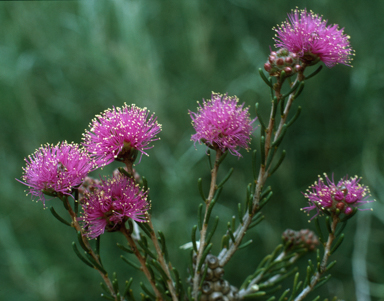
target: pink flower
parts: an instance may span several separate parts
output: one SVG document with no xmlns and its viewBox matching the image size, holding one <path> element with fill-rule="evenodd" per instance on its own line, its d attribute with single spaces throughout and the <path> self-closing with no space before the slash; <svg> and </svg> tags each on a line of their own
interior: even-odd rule
<svg viewBox="0 0 384 301">
<path fill-rule="evenodd" d="M 358 183 L 361 179 L 356 176 L 348 179 L 348 176 L 344 177 L 336 184 L 333 179 L 331 181 L 325 173 L 326 184 L 319 175 L 318 181 L 312 184 L 304 195 L 309 201 L 309 206 L 301 209 L 308 213 L 315 208 L 317 212 L 311 219 L 315 218 L 322 210 L 322 212 L 326 211 L 332 214 L 339 214 L 343 213 L 347 215 L 351 214 L 355 207 L 359 210 L 370 210 L 368 209 L 361 209 L 357 207 L 366 203 L 372 202 L 372 200 L 367 200 L 370 196 L 368 187 L 367 187 Z"/>
<path fill-rule="evenodd" d="M 146 222 L 146 213 L 150 208 L 150 204 L 147 200 L 147 191 L 143 191 L 132 179 L 120 174 L 119 174 L 108 180 L 103 180 L 92 193 L 85 193 L 82 201 L 83 213 L 79 220 L 84 222 L 84 227 L 89 238 L 95 238 L 104 233 L 105 230 L 110 231 L 117 231 L 121 225 L 130 218 L 138 222 Z"/>
<path fill-rule="evenodd" d="M 94 166 L 94 162 L 90 158 L 87 152 L 76 144 L 63 142 L 54 146 L 48 144 L 37 149 L 34 154 L 25 159 L 27 166 L 23 168 L 24 172 L 22 177 L 22 181 L 17 180 L 29 187 L 29 194 L 36 196 L 45 204 L 44 192 L 51 193 L 70 195 L 72 188 L 80 185 L 89 172 L 93 170 Z"/>
<path fill-rule="evenodd" d="M 192 124 L 196 131 L 196 134 L 192 135 L 191 140 L 205 144 L 210 147 L 217 148 L 224 152 L 227 150 L 235 156 L 242 157 L 237 148 L 243 148 L 248 149 L 248 145 L 251 139 L 250 135 L 253 130 L 252 123 L 257 119 L 251 120 L 249 116 L 248 108 L 243 109 L 244 105 L 237 105 L 239 99 L 235 96 L 222 95 L 217 93 L 212 93 L 212 100 L 203 100 L 203 107 L 200 103 L 197 113 L 189 111 L 192 120 Z"/>
<path fill-rule="evenodd" d="M 327 25 L 327 20 L 323 20 L 322 17 L 312 12 L 308 13 L 306 9 L 302 10 L 295 9 L 291 14 L 288 14 L 288 19 L 275 29 L 276 33 L 276 38 L 274 38 L 277 47 L 281 47 L 286 48 L 290 51 L 298 54 L 304 62 L 310 63 L 319 59 L 328 67 L 332 67 L 339 63 L 349 65 L 351 61 L 351 57 L 354 53 L 349 42 L 349 37 L 343 33 L 343 29 L 338 29 L 338 25 Z"/>
<path fill-rule="evenodd" d="M 148 154 L 144 151 L 154 146 L 148 146 L 151 142 L 160 139 L 155 137 L 161 130 L 161 125 L 157 123 L 156 118 L 152 113 L 148 120 L 149 111 L 145 108 L 142 109 L 135 106 L 136 105 L 129 106 L 125 104 L 122 108 L 117 108 L 109 109 L 94 119 L 90 125 L 90 130 L 86 132 L 83 138 L 84 142 L 83 144 L 90 154 L 95 158 L 97 165 L 102 166 L 109 164 L 115 159 L 123 159 L 124 155 L 131 152 L 132 150 L 141 152 L 141 154 Z"/>
</svg>

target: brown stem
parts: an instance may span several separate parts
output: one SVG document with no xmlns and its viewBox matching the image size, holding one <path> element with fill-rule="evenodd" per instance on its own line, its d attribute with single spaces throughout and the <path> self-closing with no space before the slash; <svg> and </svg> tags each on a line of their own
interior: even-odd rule
<svg viewBox="0 0 384 301">
<path fill-rule="evenodd" d="M 276 132 L 274 141 L 275 140 L 276 140 L 279 136 L 282 130 L 288 116 L 288 114 L 294 100 L 295 91 L 289 95 L 288 100 L 286 105 L 282 116 L 281 117 L 280 123 L 277 131 Z M 306 65 L 304 64 L 302 65 L 303 69 L 299 72 L 297 77 L 292 85 L 293 86 L 299 81 L 305 80 L 304 79 L 304 77 L 303 73 L 306 67 Z"/>
<path fill-rule="evenodd" d="M 162 251 L 159 245 L 150 216 L 148 219 L 148 224 L 152 231 L 150 233 L 151 239 L 155 247 L 158 257 L 157 259 L 168 278 L 167 283 L 168 288 L 170 293 L 172 297 L 172 300 L 177 301 L 178 299 L 174 285 L 172 279 L 168 266 L 165 261 L 163 252 Z"/>
<path fill-rule="evenodd" d="M 148 215 L 148 224 L 151 229 L 150 235 L 158 256 L 157 260 L 166 274 L 168 278 L 167 283 L 168 288 L 173 300 L 175 301 L 178 300 L 176 292 L 169 269 L 165 261 L 164 256 L 158 243 L 158 242 L 150 216 Z M 124 162 L 127 168 L 128 173 L 133 177 L 133 161 L 128 159 L 127 158 Z M 147 277 L 150 281 L 153 288 L 155 289 L 154 285 L 152 285 L 152 281 L 149 273 L 149 278 L 148 276 L 145 272 L 144 268 L 143 270 L 144 272 Z M 140 259 L 138 256 L 139 255 L 141 256 L 139 252 L 137 256 L 137 253 L 136 256 Z M 128 233 L 126 229 L 125 228 L 125 233 Z M 144 263 L 144 267 L 146 268 L 145 264 L 145 260 Z M 131 238 L 133 242 L 134 243 L 133 239 Z"/>
<path fill-rule="evenodd" d="M 192 296 L 197 300 L 198 293 L 199 289 L 200 279 L 200 271 L 198 270 L 199 262 L 201 261 L 203 252 L 205 248 L 205 244 L 206 235 L 208 227 L 208 222 L 207 217 L 209 205 L 210 205 L 212 200 L 213 200 L 214 194 L 217 188 L 216 184 L 217 180 L 217 176 L 219 165 L 219 160 L 223 154 L 221 150 L 217 148 L 216 151 L 216 157 L 214 166 L 211 172 L 211 180 L 210 189 L 208 197 L 206 201 L 206 206 L 205 211 L 202 228 L 200 232 L 200 241 L 196 261 L 196 267 L 194 272 L 193 283 L 193 289 Z"/>
<path fill-rule="evenodd" d="M 83 230 L 78 222 L 76 213 L 73 210 L 69 202 L 67 197 L 66 197 L 61 200 L 64 202 L 72 221 L 72 226 L 76 231 L 81 233 L 81 238 L 84 244 L 88 250 L 88 254 L 101 266 L 102 266 L 98 255 L 95 254 L 86 237 Z M 97 267 L 94 267 L 100 274 L 108 288 L 111 294 L 115 299 L 116 301 L 120 300 L 117 297 L 110 279 L 109 279 L 108 275 L 97 269 Z"/>
<path fill-rule="evenodd" d="M 275 116 L 273 114 L 273 107 L 272 107 L 270 115 L 268 127 L 266 128 L 265 147 L 265 162 L 262 162 L 262 166 L 266 164 L 267 157 L 270 150 L 271 139 L 273 132 L 275 120 Z M 274 86 L 275 95 L 277 100 L 274 106 L 278 105 L 281 99 L 282 95 L 280 91 L 281 91 L 282 83 L 278 77 L 278 81 Z"/>
<path fill-rule="evenodd" d="M 294 300 L 295 301 L 299 301 L 304 300 L 305 297 L 313 290 L 315 286 L 318 282 L 320 278 L 326 270 L 327 263 L 329 258 L 331 254 L 331 246 L 335 238 L 335 230 L 339 220 L 338 216 L 334 215 L 333 220 L 331 226 L 331 233 L 329 233 L 328 239 L 325 245 L 324 249 L 324 253 L 320 266 L 320 270 L 315 273 L 314 276 L 312 276 L 310 284 L 305 287 L 302 291 Z"/>
<path fill-rule="evenodd" d="M 124 161 L 123 161 L 127 168 L 127 172 L 133 177 L 134 176 L 133 173 L 133 161 L 128 159 L 124 159 Z"/>
<path fill-rule="evenodd" d="M 220 261 L 220 265 L 223 266 L 227 263 L 236 251 L 246 233 L 247 230 L 252 221 L 253 216 L 259 211 L 259 205 L 261 192 L 269 175 L 268 172 L 271 165 L 267 169 L 266 164 L 269 152 L 271 148 L 271 144 L 278 139 L 281 133 L 294 99 L 295 92 L 292 92 L 289 97 L 282 116 L 277 130 L 272 139 L 275 120 L 273 114 L 273 107 L 272 105 L 268 127 L 266 128 L 265 143 L 265 161 L 261 163 L 257 180 L 254 194 L 252 211 L 250 213 L 246 212 L 243 217 L 242 224 L 240 224 L 234 233 L 235 238 L 235 242 L 230 241 L 228 249 L 223 249 L 220 253 L 218 257 Z M 282 96 L 281 91 L 282 83 L 278 78 L 278 82 L 274 85 L 275 95 L 277 99 L 275 106 L 277 106 L 280 101 Z M 293 85 L 298 81 L 303 79 L 304 66 L 303 70 L 298 75 Z"/>
<path fill-rule="evenodd" d="M 146 265 L 146 261 L 145 259 L 140 253 L 137 247 L 135 242 L 132 237 L 130 232 L 126 229 L 125 225 L 123 226 L 122 226 L 120 230 L 123 234 L 127 240 L 133 252 L 138 259 L 141 265 L 141 268 L 145 275 L 149 281 L 152 288 L 155 293 L 156 297 L 156 300 L 160 300 L 158 301 L 164 300 L 161 294 L 157 288 L 156 288 L 154 279 L 152 279 L 151 275 Z"/>
</svg>

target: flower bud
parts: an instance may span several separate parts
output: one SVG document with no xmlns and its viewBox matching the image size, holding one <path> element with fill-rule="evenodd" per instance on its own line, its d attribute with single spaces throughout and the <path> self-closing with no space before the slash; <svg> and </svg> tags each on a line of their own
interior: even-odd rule
<svg viewBox="0 0 384 301">
<path fill-rule="evenodd" d="M 296 249 L 302 248 L 304 247 L 311 251 L 314 250 L 319 243 L 317 236 L 311 231 L 307 229 L 303 229 L 299 231 L 295 231 L 290 229 L 288 229 L 283 232 L 282 239 L 287 248 L 291 250 Z"/>
<path fill-rule="evenodd" d="M 264 66 L 264 68 L 268 73 L 271 69 L 272 68 L 270 63 L 265 63 Z"/>
<path fill-rule="evenodd" d="M 289 76 L 297 72 L 296 66 L 300 66 L 300 62 L 297 54 L 288 51 L 287 49 L 281 48 L 277 52 L 273 51 L 269 54 L 268 61 L 264 65 L 264 69 L 272 76 L 279 76 L 283 70 L 286 72 L 285 76 Z"/>
</svg>

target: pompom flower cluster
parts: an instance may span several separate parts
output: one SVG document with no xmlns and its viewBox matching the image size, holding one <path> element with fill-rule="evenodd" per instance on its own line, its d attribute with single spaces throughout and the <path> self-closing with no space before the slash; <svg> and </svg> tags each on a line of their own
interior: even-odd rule
<svg viewBox="0 0 384 301">
<path fill-rule="evenodd" d="M 107 231 L 117 231 L 121 225 L 130 218 L 138 222 L 146 222 L 146 213 L 150 208 L 150 204 L 147 200 L 147 191 L 143 191 L 132 179 L 120 174 L 108 180 L 102 179 L 100 183 L 92 193 L 85 193 L 82 199 L 83 214 L 79 220 L 83 222 L 86 233 L 89 238 L 95 238 Z"/>
<path fill-rule="evenodd" d="M 372 200 L 368 200 L 370 193 L 368 188 L 358 182 L 362 179 L 356 176 L 350 178 L 346 177 L 342 178 L 336 185 L 333 179 L 329 179 L 327 175 L 324 174 L 326 181 L 319 176 L 318 180 L 310 187 L 304 195 L 309 201 L 309 206 L 301 209 L 308 213 L 315 209 L 317 212 L 311 219 L 317 216 L 321 212 L 328 211 L 329 213 L 338 215 L 342 213 L 348 215 L 354 212 L 355 208 L 361 210 L 369 210 L 356 208 L 359 206 L 366 203 L 372 202 Z"/>
<path fill-rule="evenodd" d="M 332 67 L 339 63 L 349 65 L 351 61 L 351 57 L 354 52 L 350 46 L 349 37 L 343 33 L 343 29 L 338 29 L 338 25 L 327 25 L 327 20 L 323 20 L 322 17 L 312 12 L 308 13 L 306 9 L 302 10 L 295 9 L 288 15 L 288 19 L 275 29 L 276 33 L 275 44 L 276 47 L 282 47 L 287 49 L 291 52 L 297 53 L 304 62 L 310 63 L 319 59 L 328 67 Z"/>
<path fill-rule="evenodd" d="M 149 111 L 145 108 L 136 107 L 135 105 L 129 106 L 125 104 L 122 108 L 115 108 L 106 110 L 102 115 L 97 116 L 90 124 L 90 130 L 86 132 L 83 138 L 84 142 L 83 144 L 99 166 L 104 166 L 119 158 L 123 160 L 125 155 L 130 154 L 133 149 L 147 155 L 145 150 L 154 147 L 149 145 L 151 142 L 160 139 L 155 137 L 161 130 L 161 126 L 157 121 L 153 114 L 149 117 Z"/>
<path fill-rule="evenodd" d="M 72 143 L 63 142 L 56 145 L 45 145 L 36 150 L 34 154 L 25 159 L 27 167 L 23 168 L 24 172 L 21 182 L 29 187 L 29 194 L 38 198 L 45 204 L 44 192 L 52 194 L 54 193 L 59 194 L 70 195 L 72 188 L 81 184 L 86 176 L 94 167 L 94 163 L 90 158 L 87 152 L 76 144 Z"/>
<path fill-rule="evenodd" d="M 218 93 L 212 93 L 211 100 L 203 100 L 203 105 L 199 104 L 197 113 L 189 111 L 192 120 L 192 124 L 196 132 L 191 138 L 192 141 L 203 143 L 210 147 L 219 149 L 224 152 L 227 150 L 232 154 L 241 158 L 241 155 L 238 150 L 240 148 L 248 149 L 248 145 L 251 139 L 250 136 L 253 130 L 252 123 L 257 119 L 251 120 L 249 116 L 248 108 L 244 108 L 244 104 L 238 105 L 239 99 L 235 96 L 222 95 Z"/>
</svg>

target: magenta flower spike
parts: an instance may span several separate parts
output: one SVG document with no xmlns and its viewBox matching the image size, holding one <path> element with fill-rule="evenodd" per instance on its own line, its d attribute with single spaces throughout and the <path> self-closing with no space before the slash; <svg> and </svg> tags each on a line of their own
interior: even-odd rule
<svg viewBox="0 0 384 301">
<path fill-rule="evenodd" d="M 104 166 L 111 163 L 116 159 L 120 159 L 124 158 L 125 154 L 129 154 L 133 151 L 138 151 L 142 154 L 149 155 L 144 151 L 153 147 L 148 145 L 152 142 L 160 139 L 155 137 L 161 130 L 161 126 L 157 121 L 153 114 L 149 117 L 149 111 L 145 108 L 139 108 L 134 105 L 130 106 L 126 104 L 121 108 L 117 108 L 109 109 L 97 116 L 90 124 L 90 130 L 85 133 L 83 139 L 83 145 L 95 159 L 98 166 Z"/>
<path fill-rule="evenodd" d="M 196 134 L 192 135 L 191 140 L 197 142 L 204 143 L 208 146 L 214 148 L 218 148 L 224 153 L 227 149 L 234 156 L 242 157 L 237 148 L 244 148 L 248 150 L 248 145 L 251 139 L 250 136 L 253 130 L 252 124 L 256 119 L 251 120 L 249 116 L 248 108 L 243 108 L 245 103 L 238 105 L 239 99 L 235 96 L 222 95 L 218 93 L 213 93 L 210 100 L 203 100 L 203 105 L 199 104 L 197 113 L 189 111 Z"/>
<path fill-rule="evenodd" d="M 351 56 L 354 55 L 354 50 L 350 47 L 349 37 L 343 33 L 343 29 L 338 29 L 338 25 L 327 25 L 327 20 L 323 20 L 321 16 L 313 13 L 312 11 L 308 13 L 306 9 L 302 10 L 295 9 L 288 15 L 288 19 L 275 29 L 276 33 L 274 40 L 276 42 L 275 46 L 279 48 L 285 48 L 292 52 L 297 53 L 302 60 L 307 63 L 316 62 L 319 58 L 328 67 L 332 67 L 339 63 L 350 66 Z"/>
<path fill-rule="evenodd" d="M 327 175 L 324 174 L 326 181 L 319 176 L 318 180 L 310 187 L 304 195 L 309 201 L 309 206 L 301 209 L 308 213 L 315 209 L 317 212 L 311 219 L 317 216 L 321 212 L 327 211 L 331 214 L 339 214 L 343 213 L 347 215 L 351 214 L 356 207 L 359 210 L 371 210 L 358 208 L 360 206 L 367 203 L 373 202 L 373 200 L 367 200 L 370 196 L 369 188 L 359 183 L 361 179 L 356 176 L 349 178 L 347 176 L 343 178 L 336 184 L 333 179 L 329 179 Z"/>
<path fill-rule="evenodd" d="M 22 178 L 22 181 L 18 181 L 28 186 L 29 190 L 28 194 L 36 197 L 45 204 L 45 199 L 44 192 L 53 194 L 54 193 L 66 195 L 70 195 L 72 188 L 80 185 L 89 172 L 93 170 L 95 165 L 85 150 L 78 145 L 73 143 L 62 142 L 55 145 L 45 145 L 36 150 L 35 153 L 25 158 L 26 164 Z"/>
<path fill-rule="evenodd" d="M 120 174 L 119 174 L 108 180 L 102 178 L 100 185 L 91 193 L 85 193 L 82 201 L 83 213 L 79 220 L 84 223 L 84 228 L 88 237 L 93 239 L 107 231 L 111 232 L 119 230 L 121 225 L 130 218 L 138 222 L 147 222 L 146 213 L 150 208 L 150 204 L 147 200 L 147 191 L 143 191 L 132 179 Z"/>
</svg>

